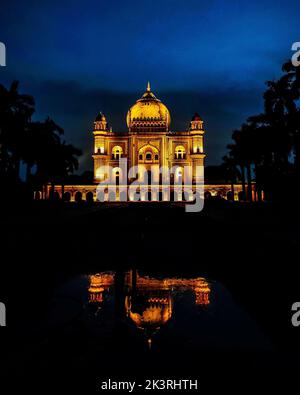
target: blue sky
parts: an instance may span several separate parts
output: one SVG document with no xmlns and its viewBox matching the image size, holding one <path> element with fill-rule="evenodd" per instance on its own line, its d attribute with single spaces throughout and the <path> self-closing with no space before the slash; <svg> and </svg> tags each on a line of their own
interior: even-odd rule
<svg viewBox="0 0 300 395">
<path fill-rule="evenodd" d="M 299 18 L 300 12 L 300 1 L 277 1 L 190 0 L 88 1 L 12 1 L 1 6 L 0 25 L 0 40 L 7 46 L 7 66 L 0 68 L 0 83 L 7 85 L 14 79 L 20 80 L 21 91 L 35 95 L 37 106 L 36 118 L 40 119 L 49 115 L 65 129 L 66 139 L 84 150 L 81 171 L 91 167 L 90 155 L 92 144 L 91 128 L 93 119 L 99 110 L 104 111 L 114 130 L 126 131 L 125 116 L 128 108 L 143 92 L 149 79 L 156 95 L 162 99 L 171 111 L 173 130 L 186 128 L 195 110 L 203 117 L 207 131 L 206 140 L 207 164 L 219 164 L 230 140 L 232 130 L 240 126 L 247 116 L 255 114 L 262 110 L 262 95 L 265 81 L 280 76 L 282 62 L 291 57 L 291 44 L 300 40 Z"/>
</svg>

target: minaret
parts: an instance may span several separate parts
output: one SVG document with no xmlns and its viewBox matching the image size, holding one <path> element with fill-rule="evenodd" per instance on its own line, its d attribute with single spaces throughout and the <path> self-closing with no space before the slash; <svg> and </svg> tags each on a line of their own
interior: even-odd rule
<svg viewBox="0 0 300 395">
<path fill-rule="evenodd" d="M 192 137 L 192 150 L 191 154 L 193 169 L 193 183 L 199 183 L 203 182 L 204 172 L 204 160 L 206 155 L 204 153 L 204 137 L 205 131 L 203 128 L 203 121 L 199 114 L 195 113 L 190 123 L 189 132 Z"/>
<path fill-rule="evenodd" d="M 198 130 L 199 131 L 203 130 L 203 121 L 198 113 L 195 113 L 195 114 L 192 119 L 190 123 L 190 131 L 194 131 Z"/>
<path fill-rule="evenodd" d="M 107 131 L 107 123 L 106 118 L 102 112 L 99 112 L 99 113 L 96 118 L 94 122 L 94 130 L 97 131 Z"/>
<path fill-rule="evenodd" d="M 94 151 L 93 155 L 94 163 L 94 182 L 102 181 L 105 177 L 105 173 L 104 168 L 107 162 L 107 152 L 108 146 L 107 137 L 110 133 L 105 115 L 100 111 L 95 119 L 94 124 L 94 128 L 93 132 L 94 138 Z"/>
</svg>

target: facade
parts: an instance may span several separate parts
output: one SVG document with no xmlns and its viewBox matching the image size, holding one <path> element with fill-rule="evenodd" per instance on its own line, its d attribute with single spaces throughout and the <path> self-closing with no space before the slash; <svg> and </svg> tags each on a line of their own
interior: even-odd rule
<svg viewBox="0 0 300 395">
<path fill-rule="evenodd" d="M 191 172 L 189 176 L 192 182 L 196 183 L 196 166 L 204 167 L 204 157 L 203 141 L 204 135 L 203 122 L 198 113 L 194 116 L 187 131 L 173 133 L 170 129 L 171 117 L 168 109 L 152 92 L 148 82 L 147 90 L 137 102 L 130 108 L 127 114 L 128 133 L 120 135 L 108 129 L 105 116 L 100 113 L 94 123 L 94 152 L 93 157 L 95 182 L 98 183 L 108 177 L 108 173 L 103 170 L 107 165 L 113 169 L 113 176 L 119 177 L 121 182 L 123 176 L 119 167 L 119 159 L 123 158 L 127 159 L 128 168 L 136 167 L 153 173 L 153 178 L 158 179 L 159 168 L 164 167 L 175 170 L 170 177 L 183 177 L 183 166 L 188 166 Z M 135 177 L 129 177 L 129 183 Z"/>
<path fill-rule="evenodd" d="M 128 129 L 127 133 L 114 132 L 108 125 L 105 114 L 99 113 L 94 122 L 93 128 L 94 144 L 93 150 L 94 174 L 94 185 L 66 185 L 63 192 L 60 186 L 55 187 L 55 197 L 69 201 L 78 201 L 82 200 L 97 201 L 97 185 L 99 190 L 99 184 L 116 186 L 113 198 L 109 195 L 109 189 L 103 186 L 103 200 L 111 201 L 120 200 L 131 200 L 130 185 L 138 179 L 145 181 L 147 188 L 140 191 L 140 201 L 170 201 L 193 200 L 193 198 L 177 192 L 176 185 L 190 185 L 193 190 L 195 185 L 204 181 L 204 137 L 205 133 L 203 120 L 196 112 L 185 131 L 175 131 L 170 130 L 171 118 L 169 110 L 153 93 L 148 82 L 146 91 L 128 111 L 126 119 Z M 232 186 L 225 184 L 205 186 L 205 197 L 217 195 L 228 199 Z M 168 196 L 164 192 L 161 185 L 165 179 L 164 171 L 167 171 L 170 191 Z M 241 185 L 236 185 L 234 197 L 237 201 Z M 125 199 L 120 194 L 120 190 L 125 191 Z M 156 185 L 156 189 L 150 188 L 150 184 Z M 126 162 L 126 169 L 120 164 Z M 125 184 L 128 189 L 124 189 Z"/>
</svg>

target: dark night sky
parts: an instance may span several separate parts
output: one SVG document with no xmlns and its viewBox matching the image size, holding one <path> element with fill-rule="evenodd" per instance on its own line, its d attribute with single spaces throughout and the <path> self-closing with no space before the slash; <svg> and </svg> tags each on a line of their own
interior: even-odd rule
<svg viewBox="0 0 300 395">
<path fill-rule="evenodd" d="M 300 40 L 299 20 L 300 2 L 291 0 L 279 1 L 196 0 L 80 1 L 12 1 L 1 5 L 0 24 L 0 40 L 7 46 L 7 67 L 0 67 L 0 83 L 7 85 L 14 79 L 20 80 L 22 92 L 33 94 L 37 104 L 36 118 L 40 119 L 49 115 L 65 129 L 66 139 L 84 150 L 81 171 L 91 167 L 92 122 L 98 111 L 102 110 L 115 131 L 126 131 L 125 117 L 127 110 L 143 92 L 149 79 L 153 92 L 170 108 L 172 119 L 172 130 L 185 129 L 194 112 L 198 111 L 205 121 L 207 160 L 208 164 L 220 163 L 233 129 L 239 127 L 246 117 L 262 111 L 262 94 L 265 80 L 276 78 L 280 75 L 281 64 L 291 56 L 291 43 Z"/>
</svg>

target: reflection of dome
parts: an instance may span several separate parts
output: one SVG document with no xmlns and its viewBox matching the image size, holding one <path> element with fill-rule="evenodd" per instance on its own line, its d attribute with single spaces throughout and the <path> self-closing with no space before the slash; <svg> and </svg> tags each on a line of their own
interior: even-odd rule
<svg viewBox="0 0 300 395">
<path fill-rule="evenodd" d="M 143 95 L 130 109 L 127 114 L 127 124 L 129 129 L 135 131 L 143 131 L 143 129 L 147 131 L 151 130 L 154 131 L 167 131 L 170 125 L 171 120 L 169 111 L 165 105 L 158 99 L 155 96 L 151 91 L 149 82 L 148 84 L 147 89 Z"/>
<path fill-rule="evenodd" d="M 145 290 L 140 294 L 136 295 L 133 297 L 127 297 L 125 303 L 127 313 L 130 318 L 138 328 L 143 330 L 145 335 L 147 338 L 149 347 L 151 347 L 151 337 L 172 317 L 172 301 L 170 292 L 167 290 L 160 290 L 158 295 L 156 291 L 154 296 L 153 294 L 153 290 Z"/>
<path fill-rule="evenodd" d="M 158 327 L 166 323 L 170 318 L 172 313 L 171 309 L 169 305 L 151 305 L 144 310 L 142 314 L 130 312 L 129 316 L 135 323 L 139 327 L 144 329 L 147 327 Z"/>
</svg>

